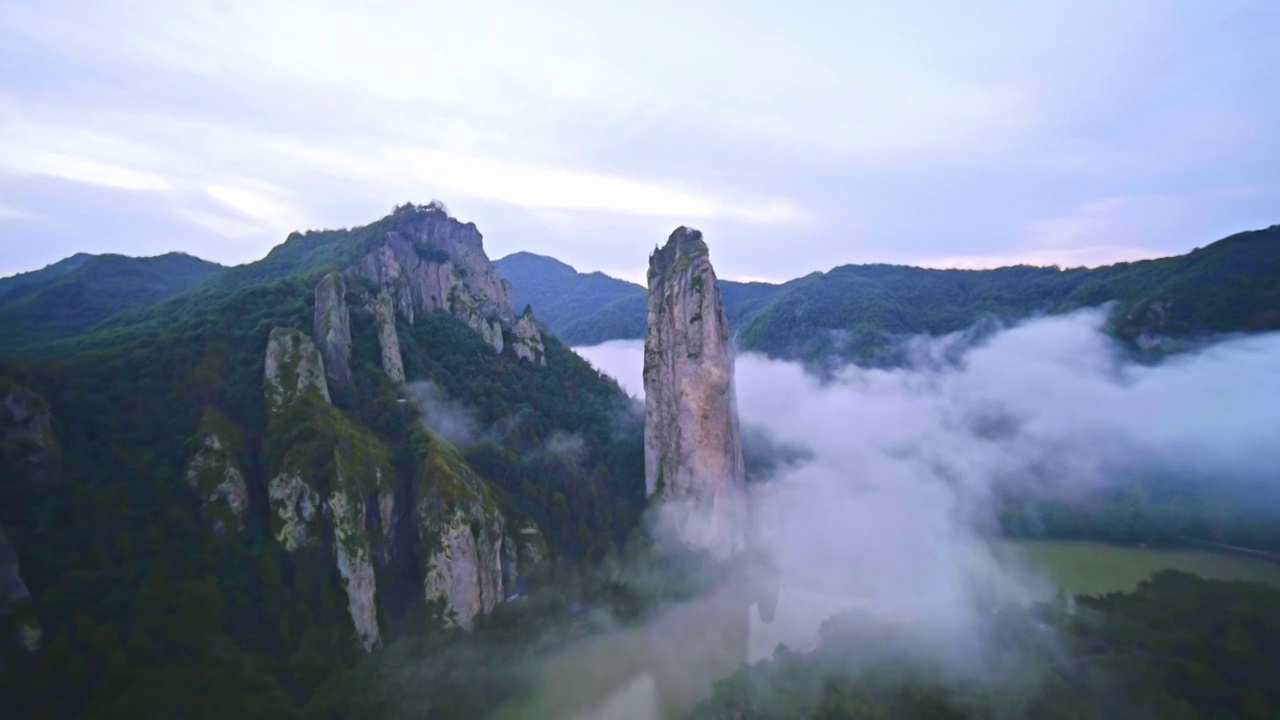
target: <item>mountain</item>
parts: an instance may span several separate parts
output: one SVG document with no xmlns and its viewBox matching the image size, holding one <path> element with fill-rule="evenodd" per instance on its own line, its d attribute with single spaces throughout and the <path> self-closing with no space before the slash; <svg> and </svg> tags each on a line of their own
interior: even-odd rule
<svg viewBox="0 0 1280 720">
<path fill-rule="evenodd" d="M 644 495 L 642 421 L 624 392 L 511 304 L 508 286 L 495 275 L 477 228 L 435 204 L 398 206 L 390 215 L 360 228 L 294 233 L 259 262 L 217 271 L 182 291 L 133 303 L 78 331 L 33 332 L 8 319 L 14 350 L 0 351 L 0 534 L 0 700 L 13 716 L 93 717 L 185 716 L 196 693 L 207 717 L 328 717 L 326 688 L 359 686 L 362 669 L 393 643 L 482 643 L 494 616 L 518 617 L 546 604 L 505 607 L 507 599 L 552 593 L 557 610 L 589 590 L 577 576 L 623 546 L 639 524 Z M 120 277 L 91 274 L 119 264 L 79 258 L 9 287 L 33 314 L 61 296 L 43 292 L 76 277 L 79 288 L 109 289 Z M 430 687 L 434 712 L 463 717 L 455 678 Z"/>
<path fill-rule="evenodd" d="M 139 258 L 111 254 L 95 255 L 80 253 L 42 269 L 0 279 L 0 353 L 20 353 L 41 343 L 75 336 L 120 313 L 170 298 L 190 289 L 226 270 L 223 266 L 181 253 Z"/>
<path fill-rule="evenodd" d="M 613 339 L 643 337 L 646 290 L 642 286 L 615 278 L 599 272 L 581 273 L 572 267 L 553 258 L 526 252 L 518 252 L 495 261 L 494 265 L 500 275 L 511 283 L 513 304 L 518 307 L 531 305 L 539 317 L 560 340 L 570 345 L 591 345 Z"/>
<path fill-rule="evenodd" d="M 906 361 L 906 339 L 918 335 L 944 335 L 981 325 L 1114 303 L 1111 332 L 1141 352 L 1167 352 L 1200 335 L 1280 329 L 1280 230 L 1279 226 L 1236 234 L 1181 256 L 1119 264 L 1094 269 L 1019 266 L 987 270 L 945 270 L 889 265 L 846 265 L 779 284 L 718 281 L 726 314 L 741 349 L 810 362 L 854 362 L 865 365 L 896 365 Z M 586 275 L 550 258 L 529 256 L 507 265 L 500 261 L 497 267 L 512 284 L 513 294 L 541 314 L 543 304 L 554 308 L 556 321 L 549 326 L 571 344 L 591 344 L 611 339 L 643 337 L 643 288 L 595 273 Z"/>
<path fill-rule="evenodd" d="M 938 270 L 886 265 L 843 266 L 799 282 L 738 329 L 741 346 L 777 357 L 817 360 L 832 356 L 865 364 L 897 364 L 904 359 L 903 339 L 916 334 L 941 335 L 967 329 L 984 320 L 1009 321 L 1044 313 L 1051 314 L 1115 302 L 1111 320 L 1113 334 L 1140 350 L 1173 350 L 1181 340 L 1207 334 L 1260 331 L 1280 328 L 1280 225 L 1268 229 L 1237 234 L 1185 255 L 1095 268 L 1062 269 L 1021 266 L 987 270 Z"/>
<path fill-rule="evenodd" d="M 564 342 L 572 346 L 599 344 L 608 340 L 642 338 L 645 332 L 646 288 L 599 272 L 582 273 L 555 258 L 519 251 L 494 262 L 500 275 L 511 283 L 513 303 L 517 306 L 531 305 L 548 328 Z M 725 300 L 725 308 L 731 324 L 735 326 L 750 319 L 782 286 L 759 282 L 747 283 L 719 280 L 717 284 Z"/>
</svg>

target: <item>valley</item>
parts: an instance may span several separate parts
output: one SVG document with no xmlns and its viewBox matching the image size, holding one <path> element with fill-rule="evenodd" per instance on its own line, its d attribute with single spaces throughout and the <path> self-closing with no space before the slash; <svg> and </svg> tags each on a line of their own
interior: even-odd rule
<svg viewBox="0 0 1280 720">
<path fill-rule="evenodd" d="M 435 203 L 402 206 L 367 227 L 293 234 L 259 262 L 226 269 L 165 257 L 192 271 L 158 277 L 142 262 L 130 297 L 96 303 L 105 286 L 92 258 L 0 281 L 0 320 L 31 306 L 78 323 L 14 324 L 0 370 L 0 448 L 11 471 L 0 486 L 5 627 L 3 690 L 24 713 L 58 717 L 180 714 L 194 687 L 209 695 L 208 716 L 641 718 L 724 717 L 769 706 L 775 684 L 834 678 L 785 702 L 842 703 L 865 690 L 881 705 L 880 682 L 859 681 L 866 657 L 888 654 L 874 672 L 926 673 L 920 702 L 952 703 L 973 679 L 948 675 L 968 662 L 1008 667 L 1055 658 L 1053 643 L 1008 644 L 1022 622 L 1063 638 L 1076 663 L 1129 651 L 1120 617 L 1158 624 L 1160 610 L 1119 608 L 1148 592 L 1169 594 L 1159 607 L 1207 608 L 1199 597 L 1236 592 L 1244 603 L 1221 620 L 1269 633 L 1250 613 L 1276 602 L 1277 566 L 1243 556 L 1141 547 L 1175 538 L 1269 550 L 1280 541 L 1270 496 L 1257 494 L 1280 461 L 1266 429 L 1280 422 L 1273 406 L 1251 402 L 1274 386 L 1278 335 L 1251 320 L 1214 321 L 1192 302 L 1188 323 L 1132 329 L 1183 305 L 1187 266 L 1249 266 L 1195 296 L 1204 304 L 1277 276 L 1272 230 L 1225 239 L 1192 258 L 1140 266 L 1150 295 L 1094 294 L 1097 303 L 1127 296 L 1141 311 L 1073 304 L 1085 276 L 1057 270 L 964 275 L 881 267 L 832 270 L 941 307 L 948 294 L 1007 293 L 1023 304 L 958 305 L 942 324 L 894 324 L 862 290 L 838 290 L 837 316 L 875 325 L 876 357 L 823 350 L 805 339 L 815 326 L 788 322 L 795 345 L 753 346 L 753 327 L 828 281 L 813 275 L 783 286 L 719 281 L 703 233 L 682 225 L 651 255 L 641 339 L 570 348 L 541 320 L 540 302 L 561 328 L 635 301 L 634 292 L 599 274 L 575 291 L 577 272 L 545 263 L 551 295 L 533 302 L 487 258 L 479 231 Z M 1142 702 L 1167 703 L 1188 691 L 1139 650 L 1140 666 L 1117 671 L 1154 679 L 1136 691 Z M 1115 707 L 1101 685 L 1077 684 L 1026 700 Z M 1023 680 L 994 669 L 983 685 L 997 697 L 1020 695 Z M 1065 284 L 1051 305 L 1028 300 L 1025 279 Z M 1254 678 L 1261 655 L 1242 653 L 1224 683 Z M 1199 411 L 1172 422 L 1165 408 L 1191 397 Z M 1162 650 L 1201 663 L 1202 646 Z M 1197 708 L 1230 705 L 1238 700 L 1194 696 Z M 1269 290 L 1247 301 L 1270 312 Z M 1091 277 L 1133 277 L 1120 266 Z"/>
</svg>

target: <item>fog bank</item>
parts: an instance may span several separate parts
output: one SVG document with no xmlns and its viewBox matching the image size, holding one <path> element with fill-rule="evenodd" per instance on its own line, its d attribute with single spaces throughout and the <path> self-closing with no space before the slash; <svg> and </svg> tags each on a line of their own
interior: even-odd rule
<svg viewBox="0 0 1280 720">
<path fill-rule="evenodd" d="M 768 483 L 753 485 L 757 542 L 775 557 L 784 582 L 778 620 L 766 627 L 751 613 L 751 660 L 780 642 L 802 646 L 815 640 L 818 623 L 842 607 L 856 607 L 873 618 L 903 626 L 929 657 L 968 671 L 980 671 L 982 639 L 977 618 L 1000 602 L 1044 597 L 1054 589 L 1043 577 L 998 555 L 987 541 L 995 530 L 997 500 L 1004 492 L 1039 498 L 1064 497 L 1141 476 L 1206 481 L 1258 493 L 1257 507 L 1274 507 L 1280 475 L 1280 371 L 1280 334 L 1230 338 L 1153 366 L 1137 365 L 1103 330 L 1104 312 L 1094 310 L 1030 321 L 992 335 L 951 363 L 936 362 L 954 350 L 956 338 L 917 338 L 913 343 L 927 364 L 905 369 L 845 368 L 826 383 L 805 372 L 800 365 L 747 354 L 737 358 L 736 382 L 741 423 L 763 429 L 782 445 L 806 447 L 808 457 L 779 467 Z M 575 350 L 638 397 L 642 395 L 643 342 L 623 341 Z M 648 628 L 650 635 L 679 646 L 658 621 Z"/>
</svg>

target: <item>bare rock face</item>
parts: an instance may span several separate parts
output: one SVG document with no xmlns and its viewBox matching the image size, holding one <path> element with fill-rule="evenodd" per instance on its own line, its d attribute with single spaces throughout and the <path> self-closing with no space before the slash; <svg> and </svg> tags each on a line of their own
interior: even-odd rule
<svg viewBox="0 0 1280 720">
<path fill-rule="evenodd" d="M 511 306 L 509 284 L 499 277 L 484 251 L 482 236 L 473 223 L 463 223 L 450 216 L 440 204 L 403 205 L 388 220 L 391 228 L 377 245 L 345 274 L 371 282 L 387 295 L 396 315 L 409 324 L 430 311 L 443 310 L 460 319 L 481 335 L 500 354 L 505 347 L 505 331 L 512 331 L 517 320 Z M 537 332 L 537 343 L 541 345 L 541 331 L 536 326 L 525 330 Z"/>
<path fill-rule="evenodd" d="M 376 603 L 376 578 L 372 560 L 373 547 L 390 539 L 395 511 L 395 478 L 389 452 L 374 435 L 350 420 L 330 404 L 324 364 L 315 345 L 300 330 L 276 327 L 270 335 L 264 379 L 268 420 L 267 444 L 272 471 L 268 485 L 272 535 L 289 553 L 320 545 L 325 522 L 331 523 L 334 539 L 333 558 L 348 598 L 348 606 L 357 639 L 367 651 L 380 643 Z M 367 523 L 371 517 L 381 520 L 382 537 L 376 537 Z"/>
<path fill-rule="evenodd" d="M 56 482 L 60 475 L 60 447 L 53 430 L 51 410 L 45 400 L 37 394 L 21 386 L 13 385 L 0 388 L 0 462 L 9 476 L 33 482 Z"/>
<path fill-rule="evenodd" d="M 542 337 L 541 327 L 533 315 L 531 306 L 527 306 L 521 315 L 516 321 L 513 328 L 513 350 L 517 358 L 539 365 L 545 365 L 545 349 Z"/>
<path fill-rule="evenodd" d="M 197 431 L 199 448 L 187 466 L 184 476 L 189 486 L 193 488 L 202 500 L 205 519 L 215 531 L 242 530 L 244 525 L 243 518 L 248 502 L 246 482 L 240 464 L 240 456 L 243 446 L 243 436 L 239 428 L 214 408 L 206 407 Z"/>
<path fill-rule="evenodd" d="M 424 554 L 424 599 L 430 605 L 439 605 L 445 623 L 468 629 L 472 627 L 476 616 L 490 611 L 507 597 L 522 576 L 532 572 L 545 556 L 545 543 L 536 525 L 528 521 L 513 530 L 491 495 L 486 482 L 475 473 L 449 442 L 431 434 L 425 456 L 420 457 L 417 484 L 417 523 Z"/>
<path fill-rule="evenodd" d="M 350 313 L 345 299 L 347 287 L 341 274 L 334 272 L 325 276 L 315 288 L 315 299 L 313 327 L 313 338 L 321 353 L 329 380 L 340 385 L 351 381 L 351 343 Z"/>
<path fill-rule="evenodd" d="M 403 357 L 400 347 L 396 327 L 395 311 L 389 295 L 385 293 L 379 293 L 374 303 L 374 315 L 378 330 L 383 368 L 389 379 L 396 383 L 404 383 L 406 378 L 403 363 Z"/>
<path fill-rule="evenodd" d="M 318 542 L 319 530 L 317 523 L 320 504 L 318 493 L 296 473 L 282 472 L 273 477 L 269 482 L 268 490 L 272 513 L 273 536 L 286 550 L 291 552 Z"/>
<path fill-rule="evenodd" d="M 645 345 L 644 382 L 646 396 L 645 453 L 646 488 L 657 510 L 660 527 L 690 549 L 708 552 L 722 560 L 746 550 L 749 513 L 743 457 L 733 381 L 734 350 L 707 249 L 699 231 L 680 226 L 670 237 L 665 246 L 651 254 L 648 276 L 648 324 Z"/>
<path fill-rule="evenodd" d="M 277 327 L 270 332 L 265 363 L 264 378 L 269 412 L 277 411 L 310 392 L 316 392 L 328 403 L 330 398 L 323 360 L 318 350 L 310 338 L 297 329 Z"/>
</svg>

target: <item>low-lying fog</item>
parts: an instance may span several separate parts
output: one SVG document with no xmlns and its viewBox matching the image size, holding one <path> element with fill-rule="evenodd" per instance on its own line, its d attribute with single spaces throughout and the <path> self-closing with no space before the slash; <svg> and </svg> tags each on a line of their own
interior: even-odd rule
<svg viewBox="0 0 1280 720">
<path fill-rule="evenodd" d="M 781 467 L 769 482 L 753 486 L 759 541 L 773 553 L 784 579 L 777 617 L 768 626 L 738 598 L 721 595 L 670 609 L 648 626 L 588 639 L 547 662 L 543 691 L 514 715 L 640 718 L 680 715 L 710 691 L 710 682 L 731 672 L 738 663 L 767 656 L 780 641 L 799 651 L 815 642 L 819 622 L 844 608 L 859 607 L 873 617 L 908 626 L 931 655 L 963 660 L 975 650 L 974 616 L 995 601 L 1043 597 L 1054 589 L 1045 579 L 991 549 L 995 493 L 1012 488 L 1031 495 L 1059 496 L 1144 472 L 1250 488 L 1280 482 L 1280 334 L 1230 338 L 1153 366 L 1134 365 L 1102 329 L 1106 315 L 1098 310 L 1030 321 L 997 333 L 946 364 L 963 336 L 913 341 L 918 363 L 908 369 L 872 370 L 848 367 L 824 383 L 797 365 L 748 354 L 737 358 L 737 401 L 745 433 L 762 430 L 778 444 L 806 449 L 808 459 Z M 642 398 L 643 342 L 622 340 L 576 351 Z M 1259 507 L 1275 506 L 1275 492 L 1257 497 Z"/>
</svg>

